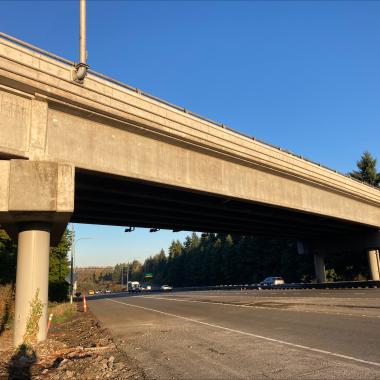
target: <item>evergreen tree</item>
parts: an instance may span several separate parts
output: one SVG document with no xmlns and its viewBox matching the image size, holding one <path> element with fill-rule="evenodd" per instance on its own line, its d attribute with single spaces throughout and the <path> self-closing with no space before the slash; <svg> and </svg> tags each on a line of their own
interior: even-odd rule
<svg viewBox="0 0 380 380">
<path fill-rule="evenodd" d="M 49 267 L 49 299 L 55 301 L 60 301 L 66 299 L 69 286 L 65 280 L 65 279 L 69 273 L 69 263 L 67 255 L 71 245 L 71 232 L 66 230 L 58 247 L 51 248 L 50 252 Z M 16 281 L 17 245 L 13 243 L 4 230 L 0 230 L 0 283 L 11 283 Z"/>
<path fill-rule="evenodd" d="M 370 152 L 365 151 L 361 157 L 361 159 L 357 162 L 357 166 L 359 170 L 355 170 L 348 174 L 352 177 L 359 180 L 378 187 L 380 183 L 380 173 L 377 173 L 376 164 L 377 160 L 372 156 Z"/>
<path fill-rule="evenodd" d="M 17 247 L 11 240 L 5 231 L 0 229 L 0 284 L 15 282 L 16 274 L 17 249 Z"/>
<path fill-rule="evenodd" d="M 52 301 L 63 301 L 67 298 L 69 286 L 65 279 L 69 275 L 70 269 L 70 265 L 68 257 L 68 253 L 71 247 L 71 231 L 66 229 L 61 241 L 57 247 L 51 248 L 50 252 L 49 267 L 49 299 Z"/>
</svg>

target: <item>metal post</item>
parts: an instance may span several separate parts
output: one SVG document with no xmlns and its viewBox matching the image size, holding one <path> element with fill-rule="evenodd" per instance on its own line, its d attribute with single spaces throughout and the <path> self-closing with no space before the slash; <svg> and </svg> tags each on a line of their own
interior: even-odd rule
<svg viewBox="0 0 380 380">
<path fill-rule="evenodd" d="M 124 275 L 123 272 L 124 264 L 122 264 L 121 271 L 121 286 L 123 286 L 123 279 Z"/>
<path fill-rule="evenodd" d="M 72 223 L 71 247 L 71 251 L 70 270 L 70 304 L 74 303 L 73 302 L 73 285 L 74 275 L 73 270 L 74 260 L 74 256 L 75 242 L 74 237 L 75 239 L 74 230 L 74 226 Z"/>
<path fill-rule="evenodd" d="M 82 64 L 86 64 L 87 59 L 86 44 L 86 0 L 80 0 L 80 63 Z"/>
<path fill-rule="evenodd" d="M 86 38 L 86 0 L 80 0 L 80 30 L 79 47 L 80 53 L 79 51 L 80 61 L 78 65 L 77 63 L 74 79 L 75 80 L 80 83 L 83 83 L 85 76 L 86 78 L 88 68 L 87 61 Z"/>
<path fill-rule="evenodd" d="M 127 264 L 127 288 L 129 291 L 129 261 Z"/>
</svg>

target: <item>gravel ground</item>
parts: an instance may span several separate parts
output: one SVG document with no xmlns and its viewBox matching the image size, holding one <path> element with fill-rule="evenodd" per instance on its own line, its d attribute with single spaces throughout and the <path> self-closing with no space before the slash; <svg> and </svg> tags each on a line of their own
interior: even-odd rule
<svg viewBox="0 0 380 380">
<path fill-rule="evenodd" d="M 78 312 L 72 319 L 53 327 L 49 333 L 49 339 L 39 344 L 33 349 L 20 348 L 17 352 L 10 348 L 3 349 L 10 344 L 9 333 L 3 335 L 0 339 L 0 344 L 2 348 L 0 360 L 0 379 L 58 379 L 145 379 L 145 373 L 130 356 L 129 356 L 114 343 L 108 331 L 102 328 L 91 313 Z"/>
</svg>

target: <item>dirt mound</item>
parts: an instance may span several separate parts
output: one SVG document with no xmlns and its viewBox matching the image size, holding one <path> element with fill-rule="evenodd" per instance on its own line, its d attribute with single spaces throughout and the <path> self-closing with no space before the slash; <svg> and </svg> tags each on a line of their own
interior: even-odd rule
<svg viewBox="0 0 380 380">
<path fill-rule="evenodd" d="M 33 349 L 22 346 L 16 351 L 10 349 L 3 351 L 0 360 L 0 379 L 54 379 L 58 380 L 65 379 L 146 379 L 143 371 L 134 361 L 115 345 L 108 331 L 102 328 L 90 312 L 78 312 L 70 320 L 52 327 L 47 340 L 38 344 Z"/>
</svg>

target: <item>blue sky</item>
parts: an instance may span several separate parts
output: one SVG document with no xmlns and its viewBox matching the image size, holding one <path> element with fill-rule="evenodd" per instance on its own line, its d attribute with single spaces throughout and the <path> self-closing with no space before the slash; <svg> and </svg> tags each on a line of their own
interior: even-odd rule
<svg viewBox="0 0 380 380">
<path fill-rule="evenodd" d="M 296 1 L 292 2 L 280 1 L 220 1 L 169 2 L 151 1 L 88 1 L 88 55 L 91 68 L 251 135 L 299 154 L 343 172 L 351 171 L 363 151 L 368 150 L 380 159 L 379 145 L 380 135 L 380 2 L 370 1 Z M 2 31 L 72 60 L 78 60 L 78 1 L 1 1 L 0 23 Z M 129 259 L 145 257 L 167 246 L 173 238 L 183 239 L 184 233 L 136 231 L 126 235 L 122 228 L 76 225 L 77 237 L 95 237 L 95 239 L 78 241 L 78 265 L 98 265 L 111 264 Z"/>
</svg>

